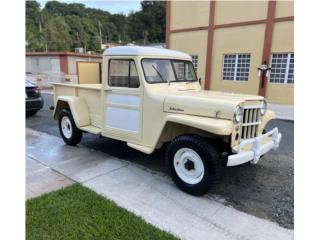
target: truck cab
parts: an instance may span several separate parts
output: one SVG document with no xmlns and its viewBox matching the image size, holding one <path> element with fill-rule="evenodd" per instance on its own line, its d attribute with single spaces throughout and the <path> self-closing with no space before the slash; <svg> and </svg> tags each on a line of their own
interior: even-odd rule
<svg viewBox="0 0 320 240">
<path fill-rule="evenodd" d="M 281 134 L 276 127 L 268 133 L 264 131 L 266 124 L 275 116 L 273 112 L 267 109 L 266 100 L 260 96 L 236 94 L 203 90 L 197 78 L 189 55 L 181 52 L 171 50 L 146 47 L 126 46 L 107 49 L 103 54 L 101 83 L 89 84 L 54 84 L 54 99 L 55 105 L 54 118 L 59 121 L 59 127 L 62 138 L 68 145 L 77 145 L 81 140 L 82 134 L 87 132 L 126 142 L 128 146 L 150 155 L 157 147 L 167 146 L 165 159 L 171 176 L 176 185 L 184 191 L 194 195 L 201 195 L 207 192 L 219 178 L 221 168 L 225 166 L 234 166 L 249 162 L 256 164 L 262 156 L 272 149 L 276 150 L 281 140 Z"/>
</svg>

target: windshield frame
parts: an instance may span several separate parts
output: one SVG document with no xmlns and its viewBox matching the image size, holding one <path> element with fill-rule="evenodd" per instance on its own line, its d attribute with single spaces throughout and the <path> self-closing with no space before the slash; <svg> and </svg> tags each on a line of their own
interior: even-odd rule
<svg viewBox="0 0 320 240">
<path fill-rule="evenodd" d="M 198 80 L 196 72 L 195 72 L 193 64 L 191 60 L 180 59 L 172 58 L 142 58 L 140 61 L 141 67 L 143 71 L 145 81 L 149 84 L 154 84 L 167 83 L 165 84 L 172 83 L 188 83 L 197 82 Z M 143 64 L 144 59 L 145 60 L 167 60 L 169 61 L 173 71 L 175 79 L 174 81 L 172 80 L 164 82 L 148 82 Z M 192 67 L 193 73 L 194 71 L 195 80 L 178 80 L 177 74 L 174 65 L 174 61 L 185 62 L 190 63 Z"/>
</svg>

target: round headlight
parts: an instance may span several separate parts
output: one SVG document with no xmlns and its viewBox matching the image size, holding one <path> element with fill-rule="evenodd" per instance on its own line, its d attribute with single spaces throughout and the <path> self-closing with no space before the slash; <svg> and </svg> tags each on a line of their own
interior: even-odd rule
<svg viewBox="0 0 320 240">
<path fill-rule="evenodd" d="M 260 113 L 262 116 L 265 115 L 265 114 L 267 110 L 267 102 L 265 101 L 263 101 L 262 106 L 260 110 Z"/>
<path fill-rule="evenodd" d="M 243 113 L 242 108 L 239 106 L 237 106 L 235 110 L 234 117 L 235 122 L 239 123 L 240 122 L 242 121 Z"/>
</svg>

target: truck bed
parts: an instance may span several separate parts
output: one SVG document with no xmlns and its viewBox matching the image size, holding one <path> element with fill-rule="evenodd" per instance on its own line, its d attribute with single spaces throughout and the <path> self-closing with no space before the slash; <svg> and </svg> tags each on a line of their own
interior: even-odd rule
<svg viewBox="0 0 320 240">
<path fill-rule="evenodd" d="M 90 116 L 91 124 L 86 127 L 91 128 L 97 128 L 102 129 L 102 119 L 103 113 L 102 115 L 101 94 L 102 84 L 73 84 L 53 83 L 54 91 L 54 105 L 56 106 L 58 96 L 71 96 L 80 97 L 84 98 L 84 99 L 87 104 Z"/>
<path fill-rule="evenodd" d="M 91 89 L 101 90 L 102 86 L 102 84 L 75 84 L 69 83 L 71 84 L 63 83 L 51 83 L 55 86 L 72 87 L 80 88 Z"/>
</svg>

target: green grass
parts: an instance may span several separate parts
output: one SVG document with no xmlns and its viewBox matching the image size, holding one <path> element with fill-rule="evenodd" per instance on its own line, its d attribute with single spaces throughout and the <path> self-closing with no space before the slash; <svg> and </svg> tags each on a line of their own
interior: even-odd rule
<svg viewBox="0 0 320 240">
<path fill-rule="evenodd" d="M 30 240 L 37 239 L 56 240 L 61 239 L 65 240 L 72 239 L 88 239 L 92 240 L 101 239 L 153 239 L 176 239 L 175 237 L 145 222 L 142 218 L 138 217 L 122 208 L 118 207 L 115 203 L 106 199 L 92 191 L 78 184 L 56 191 L 47 194 L 37 198 L 31 199 L 26 202 L 26 238 Z"/>
</svg>

